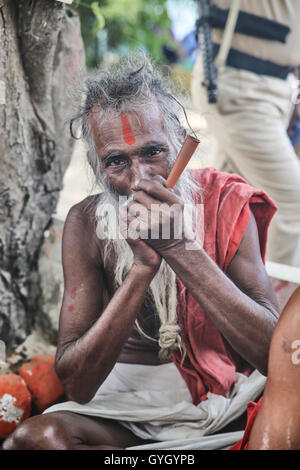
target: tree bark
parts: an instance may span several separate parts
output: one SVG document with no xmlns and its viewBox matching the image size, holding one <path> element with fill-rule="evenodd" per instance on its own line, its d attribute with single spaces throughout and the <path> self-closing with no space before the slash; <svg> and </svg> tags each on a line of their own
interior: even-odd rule
<svg viewBox="0 0 300 470">
<path fill-rule="evenodd" d="M 71 104 L 66 89 L 71 76 L 73 80 L 86 69 L 78 17 L 73 13 L 67 12 L 63 3 L 53 0 L 0 0 L 0 221 L 0 339 L 5 341 L 8 352 L 23 341 L 32 330 L 40 305 L 40 282 L 37 265 L 45 230 L 49 227 L 62 185 L 62 177 L 71 156 L 73 145 L 68 129 L 66 112 Z"/>
</svg>

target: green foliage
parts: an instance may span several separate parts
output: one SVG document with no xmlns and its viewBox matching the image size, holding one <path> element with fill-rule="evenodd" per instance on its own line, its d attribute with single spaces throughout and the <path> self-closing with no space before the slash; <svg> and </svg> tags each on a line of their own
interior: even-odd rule
<svg viewBox="0 0 300 470">
<path fill-rule="evenodd" d="M 105 25 L 105 20 L 102 13 L 101 14 L 101 10 L 100 6 L 97 1 L 93 1 L 91 4 L 91 10 L 95 17 L 94 31 L 94 35 L 95 33 L 97 35 L 99 31 L 103 29 Z"/>
<path fill-rule="evenodd" d="M 141 48 L 150 53 L 152 57 L 158 61 L 163 61 L 164 57 L 162 51 L 162 46 L 167 45 L 171 47 L 176 48 L 170 34 L 171 22 L 167 12 L 166 4 L 167 0 L 100 0 L 96 1 L 84 0 L 76 0 L 71 7 L 77 10 L 80 16 L 82 34 L 85 45 L 87 58 L 87 67 L 94 67 L 101 62 L 104 49 L 114 52 L 120 53 L 134 49 Z"/>
</svg>

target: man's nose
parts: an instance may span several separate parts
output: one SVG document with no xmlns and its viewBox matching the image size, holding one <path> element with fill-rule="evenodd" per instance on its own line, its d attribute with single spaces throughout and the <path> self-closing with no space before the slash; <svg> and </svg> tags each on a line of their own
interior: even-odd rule
<svg viewBox="0 0 300 470">
<path fill-rule="evenodd" d="M 148 179 L 152 177 L 153 176 L 151 168 L 147 165 L 142 163 L 136 163 L 138 164 L 133 164 L 131 168 L 131 185 L 133 186 L 137 184 L 141 179 Z"/>
</svg>

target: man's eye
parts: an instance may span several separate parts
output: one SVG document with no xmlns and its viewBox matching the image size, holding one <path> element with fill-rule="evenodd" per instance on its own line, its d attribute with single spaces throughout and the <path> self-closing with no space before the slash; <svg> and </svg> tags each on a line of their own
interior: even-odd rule
<svg viewBox="0 0 300 470">
<path fill-rule="evenodd" d="M 159 153 L 160 153 L 160 149 L 152 149 L 154 150 L 150 150 L 148 154 L 151 156 L 155 155 Z"/>
<path fill-rule="evenodd" d="M 111 166 L 118 166 L 124 162 L 120 159 L 118 158 L 114 158 L 116 159 L 113 159 L 108 162 L 107 161 L 106 167 Z"/>
<path fill-rule="evenodd" d="M 162 152 L 164 149 L 160 147 L 159 148 L 155 148 L 149 149 L 149 151 L 147 152 L 149 156 L 153 156 L 158 154 Z"/>
</svg>

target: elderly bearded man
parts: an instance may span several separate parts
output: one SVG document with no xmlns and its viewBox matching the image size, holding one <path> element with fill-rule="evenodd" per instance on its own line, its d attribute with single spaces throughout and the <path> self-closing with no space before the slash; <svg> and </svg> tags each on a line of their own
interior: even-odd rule
<svg viewBox="0 0 300 470">
<path fill-rule="evenodd" d="M 63 261 L 65 288 L 60 320 L 56 370 L 70 401 L 56 405 L 22 423 L 4 443 L 4 449 L 65 449 L 178 448 L 194 449 L 228 447 L 240 440 L 245 423 L 241 420 L 249 401 L 259 398 L 264 388 L 269 346 L 278 315 L 276 299 L 263 264 L 268 226 L 276 207 L 263 192 L 250 187 L 238 176 L 218 172 L 212 168 L 194 171 L 186 169 L 173 191 L 166 188 L 165 181 L 186 135 L 176 115 L 177 102 L 159 74 L 145 58 L 142 63 L 130 58 L 88 80 L 85 103 L 77 118 L 81 118 L 83 135 L 89 144 L 88 158 L 97 178 L 106 190 L 99 195 L 90 197 L 71 208 L 65 223 L 63 239 Z M 203 208 L 203 216 L 195 239 L 185 235 L 175 238 L 171 227 L 169 240 L 162 237 L 159 226 L 151 227 L 160 233 L 158 237 L 138 238 L 128 235 L 126 239 L 114 237 L 116 226 L 113 218 L 108 220 L 106 240 L 101 237 L 101 210 L 109 204 L 117 207 L 119 198 L 132 195 L 133 199 L 121 210 L 122 230 L 139 217 L 133 205 L 150 212 L 151 205 L 164 204 L 164 210 L 175 204 L 179 211 L 191 203 Z M 184 219 L 185 227 L 192 222 Z"/>
</svg>

